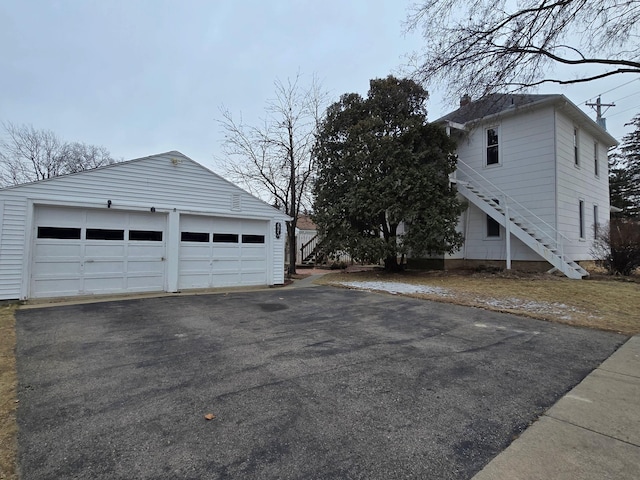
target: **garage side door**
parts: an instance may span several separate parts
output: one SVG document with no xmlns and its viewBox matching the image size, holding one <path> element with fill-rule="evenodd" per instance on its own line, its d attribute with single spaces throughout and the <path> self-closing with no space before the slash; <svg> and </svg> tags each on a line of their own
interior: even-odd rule
<svg viewBox="0 0 640 480">
<path fill-rule="evenodd" d="M 80 209 L 44 206 L 37 206 L 35 213 L 35 226 L 30 289 L 30 297 L 46 297 L 155 291 L 165 290 L 166 215 L 161 214 L 91 209 Z"/>
<path fill-rule="evenodd" d="M 204 288 L 250 285 L 263 285 L 267 283 L 267 267 L 266 234 L 269 222 L 261 221 L 187 215 L 181 216 L 179 282 L 179 289 Z"/>
</svg>

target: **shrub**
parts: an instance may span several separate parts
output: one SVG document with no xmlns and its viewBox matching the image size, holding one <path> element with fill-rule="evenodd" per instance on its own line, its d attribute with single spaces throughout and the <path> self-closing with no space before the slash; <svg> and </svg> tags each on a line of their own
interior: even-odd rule
<svg viewBox="0 0 640 480">
<path fill-rule="evenodd" d="M 628 219 L 612 219 L 610 223 L 599 230 L 596 234 L 592 249 L 592 253 L 596 259 L 596 262 L 607 270 L 611 275 L 623 275 L 627 276 L 640 266 L 640 222 Z"/>
</svg>

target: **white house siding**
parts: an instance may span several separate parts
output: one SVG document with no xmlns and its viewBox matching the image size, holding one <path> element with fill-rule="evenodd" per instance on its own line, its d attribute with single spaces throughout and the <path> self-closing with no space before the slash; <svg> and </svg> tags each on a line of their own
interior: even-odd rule
<svg viewBox="0 0 640 480">
<path fill-rule="evenodd" d="M 169 223 L 177 230 L 168 232 L 169 255 L 177 256 L 179 215 L 187 213 L 195 213 L 242 219 L 264 220 L 270 222 L 270 248 L 268 253 L 270 263 L 281 261 L 284 247 L 284 234 L 277 240 L 274 233 L 276 221 L 284 223 L 286 216 L 178 152 L 169 153 L 148 157 L 71 175 L 0 190 L 0 201 L 3 205 L 3 221 L 0 236 L 0 299 L 22 298 L 28 294 L 29 273 L 33 243 L 33 212 L 36 205 L 52 205 L 91 208 L 107 208 L 107 202 L 111 199 L 111 210 L 150 212 L 153 207 L 157 213 L 169 216 Z M 283 283 L 283 261 L 270 270 L 269 284 Z M 168 258 L 168 263 L 177 269 L 178 258 Z M 177 284 L 177 275 L 168 274 L 170 279 Z M 175 252 L 171 253 L 172 244 Z"/>
<path fill-rule="evenodd" d="M 506 115 L 499 119 L 478 125 L 464 138 L 458 142 L 458 157 L 512 199 L 518 202 L 550 225 L 555 225 L 555 180 L 554 111 L 552 106 L 535 110 L 521 111 L 516 115 Z M 501 238 L 486 238 L 486 215 L 479 209 L 471 205 L 467 211 L 468 218 L 464 227 L 465 237 L 464 257 L 468 259 L 489 260 L 504 260 L 506 256 L 505 231 L 501 228 Z M 486 166 L 485 151 L 485 128 L 496 125 L 499 129 L 499 165 Z M 513 260 L 540 260 L 538 256 L 518 240 L 512 237 L 511 252 Z M 485 186 L 477 178 L 477 174 L 469 170 L 460 162 L 456 174 L 458 179 Z M 523 209 L 507 200 L 513 210 Z M 502 204 L 506 201 L 498 192 L 496 196 Z M 460 258 L 459 254 L 448 258 Z"/>
<path fill-rule="evenodd" d="M 565 247 L 565 254 L 576 260 L 592 260 L 590 252 L 594 236 L 593 224 L 594 220 L 593 206 L 598 205 L 599 224 L 604 225 L 609 221 L 609 192 L 607 154 L 608 146 L 604 140 L 596 138 L 593 130 L 566 115 L 562 110 L 556 111 L 557 159 L 557 175 L 558 231 L 570 240 Z M 579 203 L 581 199 L 584 203 L 584 237 L 579 239 Z M 573 142 L 573 132 L 574 126 L 578 127 L 578 140 L 579 166 L 575 166 Z M 594 141 L 598 141 L 599 175 L 595 176 L 594 157 Z"/>
</svg>

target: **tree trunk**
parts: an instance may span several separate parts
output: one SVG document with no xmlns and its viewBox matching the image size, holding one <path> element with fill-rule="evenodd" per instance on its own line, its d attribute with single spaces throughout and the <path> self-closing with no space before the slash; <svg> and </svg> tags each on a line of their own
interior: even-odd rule
<svg viewBox="0 0 640 480">
<path fill-rule="evenodd" d="M 289 250 L 289 261 L 288 274 L 291 275 L 296 273 L 297 246 L 295 233 L 297 221 L 293 220 L 287 224 L 287 230 Z"/>
<path fill-rule="evenodd" d="M 297 251 L 296 232 L 298 208 L 296 200 L 297 189 L 296 188 L 296 168 L 294 150 L 293 128 L 293 124 L 289 124 L 288 129 L 289 139 L 288 158 L 290 169 L 290 192 L 291 196 L 290 207 L 290 215 L 293 219 L 290 224 L 292 229 L 289 233 L 289 242 L 290 246 L 289 255 L 289 275 L 292 275 L 296 273 L 296 265 Z"/>
</svg>

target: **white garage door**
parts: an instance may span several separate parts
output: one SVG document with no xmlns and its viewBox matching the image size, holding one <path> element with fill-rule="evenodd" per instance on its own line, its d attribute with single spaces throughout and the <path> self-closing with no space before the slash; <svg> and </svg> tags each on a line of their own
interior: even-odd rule
<svg viewBox="0 0 640 480">
<path fill-rule="evenodd" d="M 165 267 L 166 215 L 158 213 L 127 212 L 104 209 L 80 209 L 38 206 L 35 211 L 35 227 L 30 296 L 35 297 L 45 297 L 155 291 L 165 290 Z"/>
<path fill-rule="evenodd" d="M 266 245 L 268 222 L 264 221 L 233 219 L 187 215 L 182 215 L 180 220 L 179 289 L 202 288 L 247 285 L 263 285 L 267 283 L 267 258 Z"/>
</svg>

